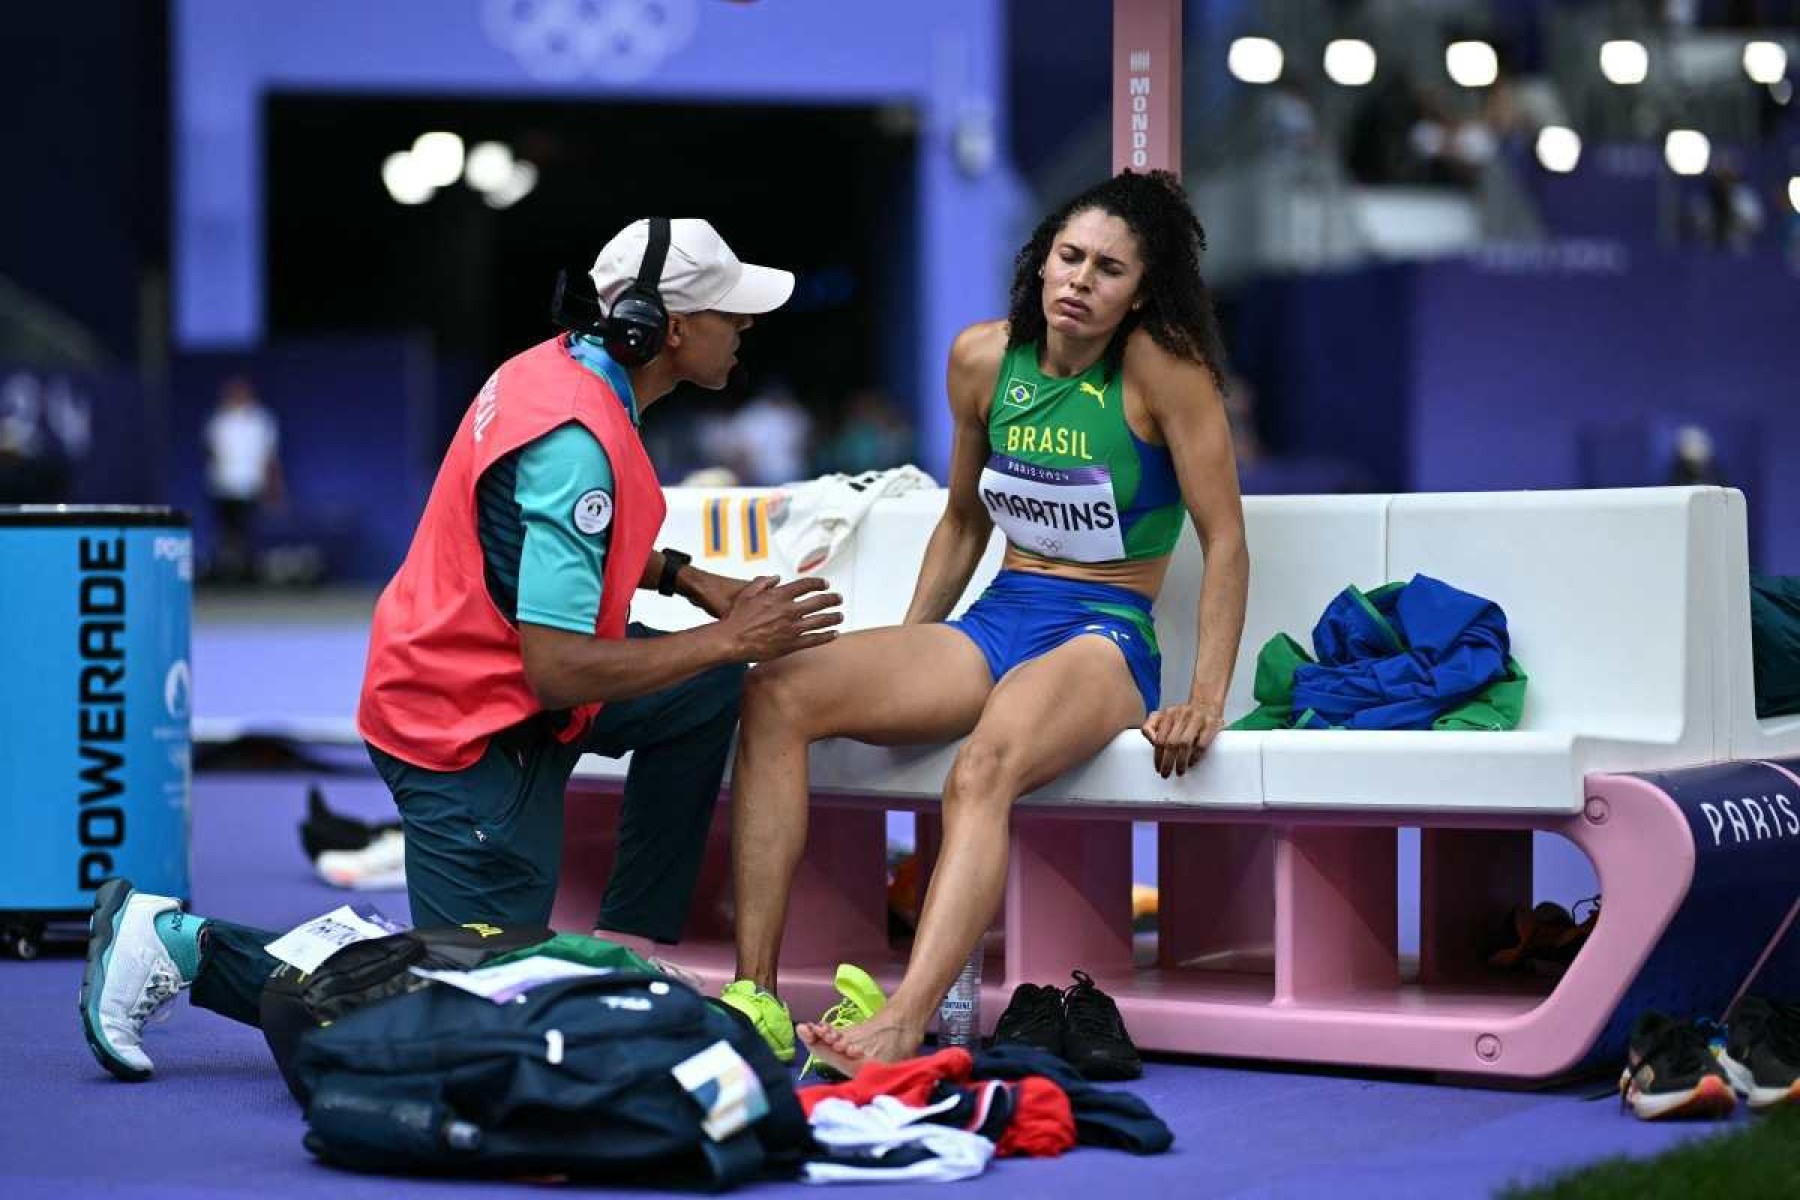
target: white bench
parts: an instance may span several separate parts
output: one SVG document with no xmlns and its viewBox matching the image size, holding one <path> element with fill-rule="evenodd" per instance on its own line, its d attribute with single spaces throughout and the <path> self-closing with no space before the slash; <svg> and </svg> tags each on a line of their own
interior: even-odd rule
<svg viewBox="0 0 1800 1200">
<path fill-rule="evenodd" d="M 1800 720 L 1756 722 L 1751 691 L 1743 498 L 1727 489 L 1690 489 L 1245 499 L 1253 571 L 1245 632 L 1227 706 L 1230 718 L 1249 710 L 1257 649 L 1278 631 L 1308 643 L 1316 618 L 1347 583 L 1366 588 L 1423 572 L 1497 601 L 1507 612 L 1515 654 L 1531 677 L 1521 728 L 1508 733 L 1307 731 L 1221 734 L 1197 771 L 1167 781 L 1154 774 L 1148 744 L 1129 731 L 1089 763 L 1022 801 L 1015 818 L 1003 933 L 986 977 L 984 1015 L 990 1027 L 1017 982 L 1053 982 L 1082 965 L 1113 990 L 1139 1043 L 1147 1048 L 1538 1077 L 1578 1062 L 1680 899 L 1680 824 L 1609 773 L 1800 753 Z M 783 992 L 803 1012 L 829 1004 L 834 962 L 857 960 L 891 981 L 905 961 L 886 933 L 883 809 L 916 810 L 923 862 L 936 850 L 935 810 L 956 746 L 883 749 L 838 740 L 812 751 L 815 815 L 783 958 Z M 1496 984 L 1476 953 L 1477 930 L 1508 903 L 1529 902 L 1532 831 L 1567 836 L 1592 860 L 1608 896 L 1608 920 L 1560 986 Z M 825 574 L 844 595 L 848 629 L 888 625 L 902 618 L 943 492 L 880 501 Z M 760 492 L 672 491 L 663 539 L 721 572 L 776 572 L 776 560 L 743 561 L 739 507 Z M 610 852 L 610 821 L 578 801 L 615 793 L 623 764 L 588 758 L 578 770 L 559 914 L 576 923 L 591 912 Z M 1167 697 L 1186 690 L 1203 565 L 1191 530 L 1181 541 L 1156 610 Z M 1156 964 L 1134 967 L 1129 908 L 1131 820 L 1157 821 L 1162 899 Z M 1401 825 L 1421 827 L 1420 961 L 1402 965 L 1396 950 L 1396 842 Z M 708 976 L 729 976 L 729 912 L 720 839 L 687 957 Z M 703 557 L 702 509 L 722 499 L 731 511 L 729 553 Z M 669 629 L 698 619 L 684 603 L 646 596 L 636 618 Z M 997 537 L 964 598 L 971 601 L 999 565 Z"/>
<path fill-rule="evenodd" d="M 1800 751 L 1800 719 L 1756 723 L 1751 690 L 1742 498 L 1723 489 L 1671 488 L 1580 492 L 1245 498 L 1245 518 L 1253 565 L 1245 632 L 1226 708 L 1232 718 L 1250 710 L 1256 654 L 1267 638 L 1284 631 L 1305 643 L 1324 606 L 1348 583 L 1368 587 L 1425 573 L 1498 601 L 1508 614 L 1515 653 L 1531 677 L 1522 727 L 1511 733 L 1300 731 L 1223 734 L 1197 770 L 1178 780 L 1157 777 L 1142 737 L 1128 732 L 1093 761 L 1030 797 L 1031 804 L 1576 812 L 1588 771 L 1664 767 Z M 844 594 L 847 630 L 899 622 L 944 494 L 929 491 L 880 502 L 825 576 Z M 886 749 L 839 741 L 815 748 L 812 779 L 819 790 L 916 800 L 937 798 L 955 746 Z M 1184 693 L 1194 653 L 1195 611 L 1204 567 L 1192 529 L 1183 536 L 1156 609 L 1167 698 Z M 723 497 L 737 503 L 760 492 L 689 493 L 673 488 L 664 543 L 697 551 L 701 503 Z M 686 603 L 646 595 L 633 614 L 658 628 L 683 628 L 701 619 Z M 964 598 L 966 606 L 999 568 L 998 534 Z M 771 559 L 747 564 L 736 554 L 707 562 L 722 571 L 771 571 Z M 622 774 L 619 765 L 590 759 L 582 771 L 599 779 Z"/>
</svg>

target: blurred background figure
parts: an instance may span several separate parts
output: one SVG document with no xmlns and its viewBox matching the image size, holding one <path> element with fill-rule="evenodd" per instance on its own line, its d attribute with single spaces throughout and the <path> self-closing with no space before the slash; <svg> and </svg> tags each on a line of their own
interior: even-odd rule
<svg viewBox="0 0 1800 1200">
<path fill-rule="evenodd" d="M 1268 89 L 1267 101 L 1258 116 L 1271 148 L 1278 152 L 1302 153 L 1314 150 L 1319 146 L 1320 130 L 1316 106 L 1306 89 L 1290 76 Z"/>
<path fill-rule="evenodd" d="M 1675 431 L 1673 460 L 1669 469 L 1668 483 L 1677 486 L 1729 486 L 1718 463 L 1715 440 L 1712 434 L 1703 426 L 1688 424 L 1680 427 Z"/>
<path fill-rule="evenodd" d="M 1412 181 L 1471 189 L 1478 183 L 1481 172 L 1494 157 L 1497 149 L 1493 133 L 1479 111 L 1465 115 L 1455 112 L 1435 90 L 1420 92 L 1420 112 L 1408 132 L 1408 145 L 1413 158 L 1405 169 Z"/>
<path fill-rule="evenodd" d="M 1695 241 L 1714 248 L 1742 254 L 1750 251 L 1765 225 L 1766 217 L 1763 202 L 1735 165 L 1729 162 L 1721 162 L 1706 173 L 1702 191 L 1694 196 L 1688 210 L 1688 226 Z"/>
<path fill-rule="evenodd" d="M 743 483 L 741 458 L 738 449 L 734 410 L 728 405 L 714 401 L 695 405 L 694 410 L 680 427 L 685 433 L 685 449 L 658 453 L 661 442 L 651 441 L 652 453 L 662 478 L 676 480 L 687 486 L 733 487 Z"/>
<path fill-rule="evenodd" d="M 914 455 L 912 433 L 896 406 L 882 389 L 864 386 L 852 392 L 843 406 L 836 428 L 820 446 L 814 460 L 816 473 L 856 474 L 899 466 L 909 461 Z"/>
<path fill-rule="evenodd" d="M 773 486 L 793 482 L 806 476 L 813 429 L 812 419 L 785 382 L 774 382 L 756 391 L 730 421 L 725 440 L 725 465 L 732 466 L 743 484 L 751 486 Z"/>
<path fill-rule="evenodd" d="M 1227 376 L 1227 388 L 1222 397 L 1232 436 L 1234 455 L 1240 474 L 1259 465 L 1265 457 L 1265 450 L 1257 428 L 1256 411 L 1257 406 L 1255 388 L 1240 375 L 1233 373 Z"/>
<path fill-rule="evenodd" d="M 15 377 L 6 382 L 0 405 L 0 504 L 39 504 L 64 502 L 69 498 L 71 463 L 58 439 L 30 415 L 29 406 L 17 403 L 14 394 L 18 389 L 31 386 L 29 380 Z"/>
<path fill-rule="evenodd" d="M 1348 167 L 1353 179 L 1366 184 L 1389 184 L 1404 181 L 1411 172 L 1414 149 L 1414 131 L 1424 117 L 1424 106 L 1414 84 L 1404 74 L 1392 73 L 1367 90 L 1367 96 L 1358 106 L 1348 128 L 1345 140 Z"/>
<path fill-rule="evenodd" d="M 217 582 L 249 582 L 255 579 L 253 540 L 259 510 L 278 509 L 286 499 L 279 457 L 279 426 L 274 414 L 262 403 L 248 377 L 233 376 L 222 385 L 218 404 L 205 429 L 207 461 L 207 489 L 215 521 L 216 548 L 209 573 Z"/>
</svg>

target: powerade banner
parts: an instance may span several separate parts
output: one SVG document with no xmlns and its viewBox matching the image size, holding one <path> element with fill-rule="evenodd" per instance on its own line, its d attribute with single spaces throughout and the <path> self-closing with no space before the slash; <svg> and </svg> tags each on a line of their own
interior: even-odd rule
<svg viewBox="0 0 1800 1200">
<path fill-rule="evenodd" d="M 184 518 L 163 509 L 0 509 L 0 648 L 0 740 L 0 826 L 0 910 L 53 913 L 86 910 L 100 882 L 122 874 L 149 891 L 186 898 L 190 890 L 188 863 L 191 681 L 189 663 L 192 543 Z"/>
</svg>

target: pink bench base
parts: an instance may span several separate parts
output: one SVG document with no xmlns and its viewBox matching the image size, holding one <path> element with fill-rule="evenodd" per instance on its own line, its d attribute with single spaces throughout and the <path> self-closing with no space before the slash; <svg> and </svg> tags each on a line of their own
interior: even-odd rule
<svg viewBox="0 0 1800 1200">
<path fill-rule="evenodd" d="M 1587 780 L 1587 807 L 1581 815 L 1391 814 L 1038 807 L 1023 803 L 1016 812 L 1001 929 L 990 934 L 981 1016 L 989 1032 L 1018 982 L 1066 983 L 1073 968 L 1087 970 L 1115 997 L 1136 1042 L 1146 1050 L 1531 1079 L 1553 1077 L 1581 1062 L 1687 892 L 1695 861 L 1692 839 L 1680 810 L 1658 789 L 1632 776 L 1594 775 Z M 891 987 L 903 971 L 906 950 L 886 937 L 885 809 L 918 810 L 921 866 L 928 867 L 937 836 L 933 806 L 816 796 L 808 848 L 790 907 L 780 989 L 798 1019 L 813 1017 L 836 1000 L 830 979 L 838 961 L 855 961 Z M 1606 899 L 1605 915 L 1574 965 L 1557 981 L 1494 976 L 1477 949 L 1494 916 L 1531 901 L 1531 835 L 1539 830 L 1566 837 L 1592 860 Z M 562 887 L 553 924 L 576 930 L 590 925 L 611 858 L 617 786 L 577 779 L 570 791 Z M 687 940 L 672 957 L 716 988 L 731 978 L 728 807 L 719 813 Z M 1131 826 L 1134 819 L 1159 823 L 1160 931 L 1154 964 L 1136 966 L 1130 914 Z M 1420 958 L 1404 964 L 1397 951 L 1397 842 L 1402 825 L 1421 828 Z"/>
</svg>

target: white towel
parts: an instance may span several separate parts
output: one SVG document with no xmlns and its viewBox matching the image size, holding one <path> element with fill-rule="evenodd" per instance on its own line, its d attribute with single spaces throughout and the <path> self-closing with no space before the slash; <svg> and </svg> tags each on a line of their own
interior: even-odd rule
<svg viewBox="0 0 1800 1200">
<path fill-rule="evenodd" d="M 861 1108 L 846 1098 L 829 1098 L 815 1105 L 809 1117 L 815 1138 L 836 1161 L 816 1160 L 804 1164 L 803 1182 L 815 1184 L 914 1180 L 948 1182 L 982 1174 L 995 1152 L 994 1143 L 975 1133 L 931 1123 L 924 1119 L 961 1100 L 954 1096 L 936 1105 L 915 1109 L 894 1097 L 883 1095 Z M 917 1146 L 931 1155 L 902 1165 L 884 1165 L 883 1157 L 901 1146 Z"/>
<path fill-rule="evenodd" d="M 857 475 L 830 474 L 772 493 L 768 502 L 770 541 L 790 572 L 802 575 L 820 572 L 854 532 L 876 500 L 938 486 L 933 479 L 915 466 L 908 465 L 880 471 L 865 472 Z"/>
</svg>

